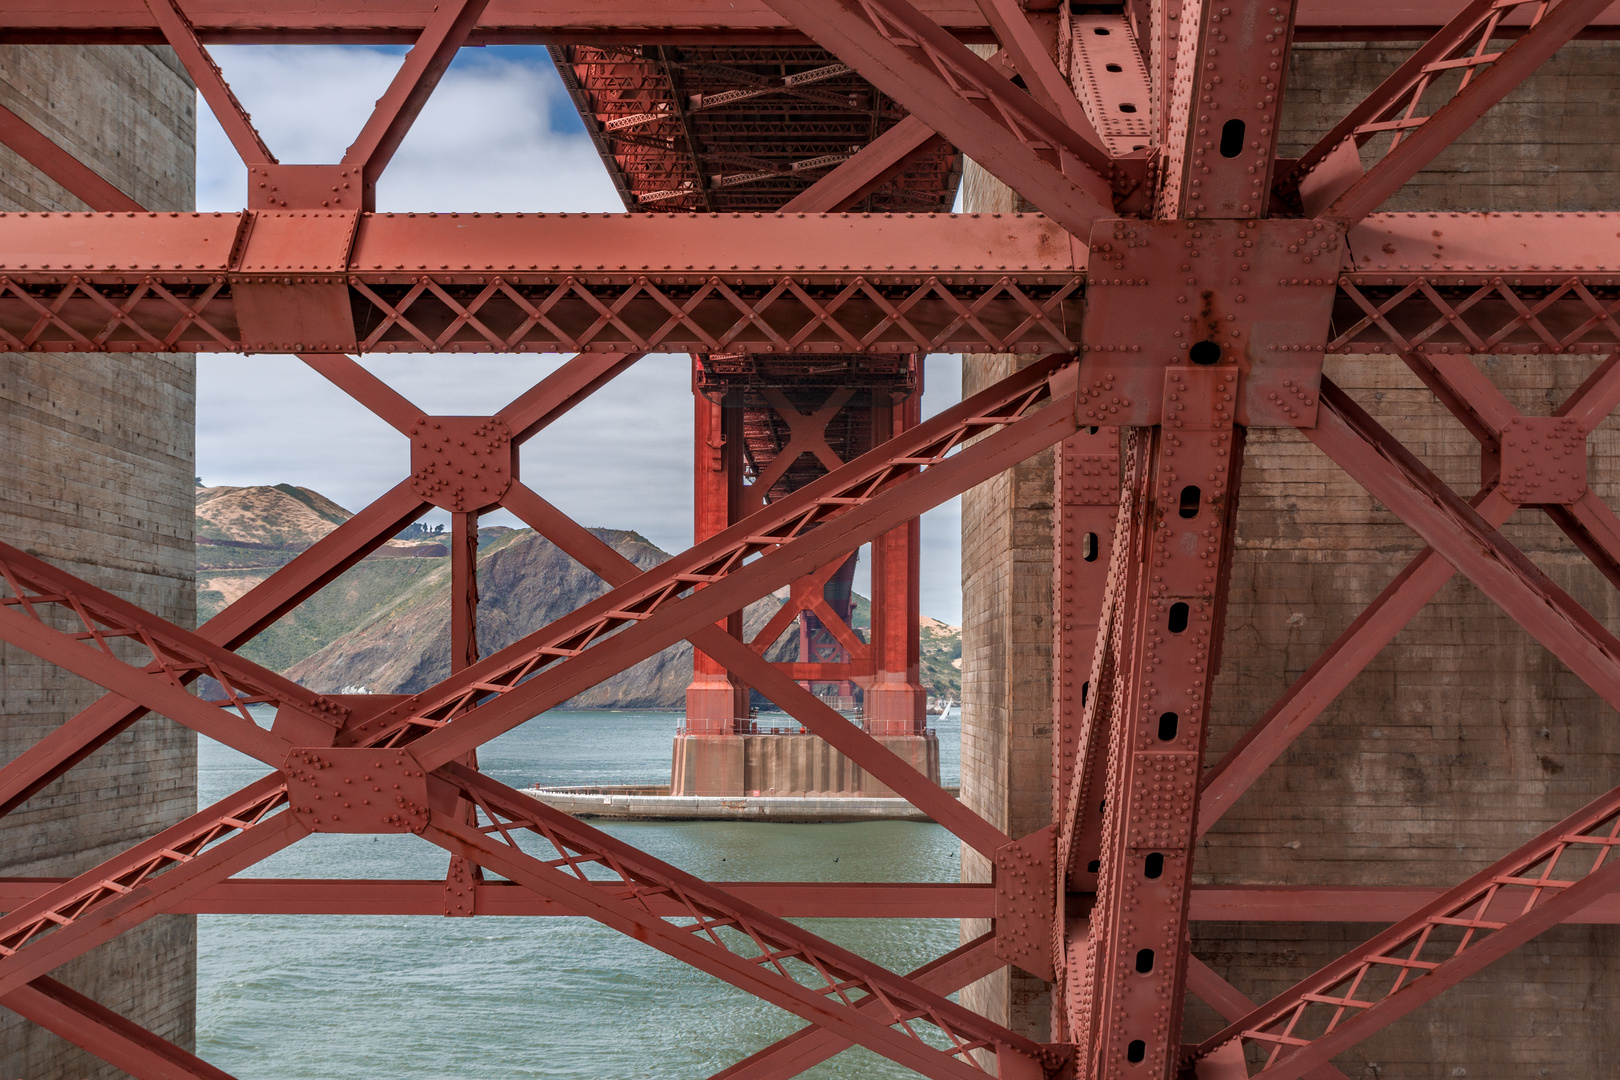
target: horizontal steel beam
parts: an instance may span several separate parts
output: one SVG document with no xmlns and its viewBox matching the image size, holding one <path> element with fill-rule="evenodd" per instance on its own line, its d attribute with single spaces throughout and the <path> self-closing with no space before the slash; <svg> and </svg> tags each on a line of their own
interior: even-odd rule
<svg viewBox="0 0 1620 1080">
<path fill-rule="evenodd" d="M 170 909 L 179 914 L 346 914 L 444 916 L 445 880 L 234 878 L 214 884 Z M 993 918 L 994 886 L 987 884 L 925 883 L 713 882 L 713 886 L 774 915 L 787 918 Z M 486 881 L 474 885 L 474 912 L 486 916 L 573 915 L 573 911 L 512 882 Z M 68 881 L 64 878 L 0 878 L 0 910 L 13 910 Z M 676 902 L 654 899 L 649 901 L 661 918 L 687 914 Z"/>
<path fill-rule="evenodd" d="M 170 909 L 176 914 L 344 914 L 444 916 L 443 879 L 314 879 L 232 878 L 210 886 Z M 718 882 L 712 885 L 771 914 L 786 918 L 994 918 L 994 885 L 973 883 Z M 1396 921 L 1442 894 L 1442 889 L 1418 886 L 1193 886 L 1189 918 L 1194 921 L 1386 923 Z M 481 916 L 569 916 L 572 911 L 509 881 L 484 881 L 474 885 L 474 912 Z M 36 877 L 0 877 L 0 910 L 10 910 L 38 898 L 68 879 Z M 1620 924 L 1620 894 L 1609 894 L 1563 921 L 1574 924 Z M 650 901 L 660 916 L 681 914 L 674 905 Z M 1072 894 L 1070 908 L 1084 910 L 1086 894 Z"/>
<path fill-rule="evenodd" d="M 255 211 L 236 214 L 0 214 L 0 351 L 484 352 L 739 351 L 779 353 L 1076 351 L 1087 279 L 1088 248 L 1041 215 L 854 215 L 362 214 L 319 211 Z M 1613 214 L 1433 214 L 1376 215 L 1350 232 L 1342 265 L 1321 267 L 1339 282 L 1332 351 L 1605 352 L 1620 344 L 1620 230 Z"/>
<path fill-rule="evenodd" d="M 1396 922 L 1442 895 L 1443 889 L 1415 886 L 1193 886 L 1189 919 L 1194 921 L 1386 923 Z M 1620 893 L 1610 893 L 1562 921 L 1570 924 L 1620 924 Z"/>
<path fill-rule="evenodd" d="M 493 0 L 467 41 L 470 45 L 634 42 L 804 44 L 807 39 L 758 0 L 641 0 L 635 3 L 556 3 L 543 0 Z M 323 43 L 415 43 L 434 9 L 434 0 L 399 0 L 383 18 L 367 0 L 336 0 L 267 6 L 254 0 L 189 0 L 185 7 L 201 40 L 208 44 Z M 162 36 L 143 0 L 10 0 L 0 12 L 0 29 L 11 42 L 163 44 Z M 1382 0 L 1346 5 L 1327 0 L 1304 0 L 1299 6 L 1297 40 L 1414 40 L 1429 37 L 1463 6 L 1460 0 L 1434 0 L 1424 3 Z M 987 43 L 994 39 L 984 14 L 972 0 L 917 0 L 916 7 L 965 41 Z M 1620 30 L 1620 8 L 1611 8 L 1592 23 L 1588 36 L 1610 35 Z"/>
</svg>

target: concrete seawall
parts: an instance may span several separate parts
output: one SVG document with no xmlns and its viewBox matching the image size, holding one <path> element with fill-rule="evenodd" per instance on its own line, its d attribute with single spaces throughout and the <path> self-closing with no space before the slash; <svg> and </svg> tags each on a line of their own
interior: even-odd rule
<svg viewBox="0 0 1620 1080">
<path fill-rule="evenodd" d="M 523 792 L 550 806 L 578 817 L 652 821 L 707 821 L 740 820 L 800 823 L 850 822 L 880 820 L 931 821 L 927 815 L 901 798 L 846 796 L 715 796 L 670 795 L 668 785 L 555 788 L 528 788 Z"/>
</svg>

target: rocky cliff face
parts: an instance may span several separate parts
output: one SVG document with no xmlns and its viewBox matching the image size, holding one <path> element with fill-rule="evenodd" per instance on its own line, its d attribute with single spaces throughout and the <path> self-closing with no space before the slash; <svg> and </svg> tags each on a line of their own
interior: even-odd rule
<svg viewBox="0 0 1620 1080">
<path fill-rule="evenodd" d="M 449 632 L 449 559 L 442 559 L 443 564 L 415 584 L 400 601 L 291 667 L 286 674 L 321 693 L 363 689 L 376 693 L 415 693 L 450 675 Z M 502 535 L 483 536 L 478 564 L 479 584 L 478 629 L 481 651 L 487 655 L 509 645 L 607 592 L 608 586 L 541 536 L 527 530 L 501 530 Z M 582 708 L 681 708 L 692 671 L 691 647 L 682 642 L 575 697 L 568 705 Z M 599 529 L 591 531 L 645 570 L 669 558 L 667 554 L 633 532 Z M 781 603 L 769 597 L 747 608 L 744 624 L 750 632 L 759 630 Z"/>
<path fill-rule="evenodd" d="M 450 568 L 445 536 L 416 528 L 389 542 L 244 647 L 241 653 L 320 692 L 414 693 L 449 675 Z M 308 488 L 280 486 L 197 488 L 198 620 L 210 618 L 350 517 L 348 511 Z M 480 530 L 478 637 L 484 655 L 501 649 L 608 591 L 605 583 L 533 531 L 497 527 Z M 569 702 L 572 707 L 680 709 L 692 671 L 691 646 L 681 643 L 592 688 Z M 960 630 L 923 619 L 923 681 L 936 697 L 960 697 Z M 594 528 L 593 532 L 639 567 L 649 569 L 670 556 L 634 532 Z M 745 630 L 752 636 L 766 623 L 782 602 L 769 596 L 745 609 Z M 774 660 L 797 656 L 797 630 L 793 627 L 769 653 Z M 856 625 L 866 625 L 867 602 L 857 597 Z"/>
</svg>

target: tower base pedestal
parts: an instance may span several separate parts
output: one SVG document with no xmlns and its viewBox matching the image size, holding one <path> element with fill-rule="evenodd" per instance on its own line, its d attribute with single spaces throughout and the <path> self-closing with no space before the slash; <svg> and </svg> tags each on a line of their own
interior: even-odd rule
<svg viewBox="0 0 1620 1080">
<path fill-rule="evenodd" d="M 792 733 L 723 735 L 677 734 L 674 745 L 671 780 L 671 795 L 792 796 L 841 796 L 896 797 L 891 789 L 815 735 Z M 878 741 L 937 784 L 940 777 L 938 737 L 933 731 L 923 735 L 878 736 Z"/>
</svg>

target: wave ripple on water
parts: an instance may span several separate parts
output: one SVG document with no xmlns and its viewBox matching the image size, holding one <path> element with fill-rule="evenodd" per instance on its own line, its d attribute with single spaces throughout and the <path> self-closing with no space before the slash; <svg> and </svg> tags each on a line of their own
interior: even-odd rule
<svg viewBox="0 0 1620 1080">
<path fill-rule="evenodd" d="M 198 918 L 198 1054 L 221 1069 L 257 1080 L 504 1080 L 508 1078 L 703 1078 L 801 1026 L 797 1018 L 582 917 L 495 918 L 209 915 Z M 958 843 L 937 825 L 905 821 L 812 825 L 710 822 L 606 824 L 607 831 L 689 872 L 710 880 L 958 881 Z M 555 710 L 490 743 L 479 752 L 482 769 L 512 786 L 666 783 L 677 714 Z M 250 870 L 250 876 L 332 878 L 443 878 L 446 853 L 414 836 L 312 836 Z M 948 920 L 798 920 L 802 925 L 895 971 L 917 966 L 959 944 L 958 923 Z M 199 797 L 203 806 L 262 775 L 263 765 L 202 739 L 199 754 Z M 804 1075 L 813 1078 L 884 1078 L 916 1075 L 862 1049 L 851 1049 Z M 943 780 L 957 783 L 958 721 L 939 721 Z"/>
</svg>

